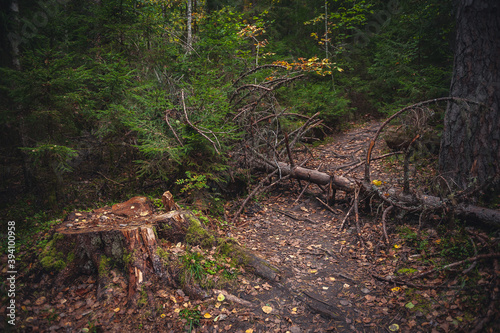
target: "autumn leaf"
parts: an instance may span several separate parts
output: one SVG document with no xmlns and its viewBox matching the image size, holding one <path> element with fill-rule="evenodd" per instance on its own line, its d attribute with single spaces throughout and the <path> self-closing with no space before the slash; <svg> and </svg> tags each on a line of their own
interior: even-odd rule
<svg viewBox="0 0 500 333">
<path fill-rule="evenodd" d="M 391 289 L 392 292 L 396 292 L 400 291 L 401 288 L 399 287 L 395 287 Z"/>
<path fill-rule="evenodd" d="M 120 308 L 118 307 L 113 310 L 115 313 L 116 313 L 120 311 Z"/>
<path fill-rule="evenodd" d="M 379 180 L 374 180 L 373 179 L 372 184 L 378 186 L 382 185 L 382 182 Z"/>
<path fill-rule="evenodd" d="M 268 314 L 272 312 L 272 307 L 265 305 L 267 306 L 263 306 L 262 309 L 264 313 Z"/>
<path fill-rule="evenodd" d="M 212 317 L 210 313 L 209 314 L 208 312 L 204 314 L 204 318 L 206 319 L 210 319 Z"/>
<path fill-rule="evenodd" d="M 406 308 L 411 309 L 415 307 L 415 306 L 412 302 L 408 302 L 405 306 Z"/>
<path fill-rule="evenodd" d="M 389 326 L 389 330 L 394 332 L 399 330 L 399 325 L 397 324 L 393 324 Z"/>
<path fill-rule="evenodd" d="M 224 301 L 225 300 L 225 296 L 221 293 L 217 296 L 217 300 L 220 302 Z"/>
</svg>

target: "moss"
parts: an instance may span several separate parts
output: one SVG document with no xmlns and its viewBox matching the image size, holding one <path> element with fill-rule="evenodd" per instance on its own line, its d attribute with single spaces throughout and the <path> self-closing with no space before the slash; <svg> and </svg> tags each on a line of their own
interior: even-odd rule
<svg viewBox="0 0 500 333">
<path fill-rule="evenodd" d="M 169 253 L 161 247 L 159 245 L 156 249 L 156 252 L 159 257 L 163 260 L 164 264 L 164 265 L 168 265 L 169 259 Z"/>
<path fill-rule="evenodd" d="M 148 302 L 148 297 L 147 293 L 144 288 L 144 286 L 143 285 L 140 292 L 140 296 L 137 301 L 137 306 L 140 307 L 141 307 L 147 304 Z"/>
<path fill-rule="evenodd" d="M 198 244 L 204 247 L 210 247 L 214 245 L 216 241 L 215 236 L 205 229 L 203 227 L 201 223 L 197 218 L 192 215 L 186 215 L 186 217 L 189 221 L 189 227 L 186 234 L 186 242 L 192 244 Z"/>
<path fill-rule="evenodd" d="M 74 252 L 69 252 L 71 253 L 68 253 L 66 260 L 67 263 L 69 264 L 73 262 L 75 258 L 75 256 Z"/>
<path fill-rule="evenodd" d="M 129 253 L 126 251 L 124 251 L 122 258 L 122 260 L 125 266 L 127 266 L 132 262 L 133 256 L 135 251 L 131 253 Z"/>
<path fill-rule="evenodd" d="M 411 274 L 417 272 L 417 269 L 411 268 L 402 268 L 397 271 L 398 274 Z"/>
<path fill-rule="evenodd" d="M 231 238 L 219 238 L 217 248 L 220 254 L 230 257 L 234 259 L 241 264 L 246 265 L 249 263 L 250 259 L 243 249 L 238 245 L 235 239 Z"/>
<path fill-rule="evenodd" d="M 57 242 L 65 238 L 62 234 L 55 233 L 50 241 L 46 245 L 39 256 L 40 263 L 45 270 L 51 271 L 55 270 L 60 271 L 66 267 L 65 257 L 63 253 L 57 250 Z"/>
<path fill-rule="evenodd" d="M 111 259 L 106 257 L 107 256 L 102 255 L 100 259 L 98 270 L 98 275 L 101 276 L 106 276 L 109 272 L 111 265 Z"/>
</svg>

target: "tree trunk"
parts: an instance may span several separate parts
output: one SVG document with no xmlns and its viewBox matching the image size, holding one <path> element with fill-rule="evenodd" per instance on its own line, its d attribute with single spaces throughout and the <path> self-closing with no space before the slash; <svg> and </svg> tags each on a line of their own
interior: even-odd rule
<svg viewBox="0 0 500 333">
<path fill-rule="evenodd" d="M 500 115 L 499 111 L 500 97 L 500 2 L 496 0 L 459 0 L 457 7 L 457 31 L 454 70 L 449 95 L 477 101 L 480 105 L 452 102 L 448 104 L 439 160 L 441 172 L 452 184 L 464 189 L 476 182 L 477 185 L 483 185 L 494 177 L 500 175 Z"/>
<path fill-rule="evenodd" d="M 187 0 L 187 53 L 190 54 L 192 50 L 192 0 Z"/>
</svg>

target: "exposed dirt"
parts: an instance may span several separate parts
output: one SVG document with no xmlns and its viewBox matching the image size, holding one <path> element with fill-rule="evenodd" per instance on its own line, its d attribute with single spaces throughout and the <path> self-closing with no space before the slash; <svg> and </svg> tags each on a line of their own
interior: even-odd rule
<svg viewBox="0 0 500 333">
<path fill-rule="evenodd" d="M 402 215 L 393 216 L 388 227 L 390 244 L 384 244 L 381 223 L 382 206 L 370 205 L 369 198 L 363 202 L 366 207 L 360 217 L 362 245 L 357 234 L 353 215 L 341 227 L 352 198 L 339 192 L 332 212 L 316 199 L 324 197 L 320 188 L 310 185 L 303 195 L 297 181 L 287 181 L 278 185 L 248 206 L 236 227 L 219 230 L 223 236 L 231 236 L 278 269 L 278 279 L 268 280 L 257 276 L 249 270 L 241 272 L 234 283 L 206 291 L 206 295 L 164 286 L 160 281 L 150 283 L 151 291 L 144 295 L 140 304 L 127 304 L 125 288 L 110 291 L 111 298 L 97 299 L 95 276 L 82 276 L 68 286 L 54 285 L 52 274 L 22 276 L 23 285 L 20 289 L 18 331 L 51 331 L 65 332 L 97 331 L 206 332 L 385 332 L 391 331 L 428 332 L 469 331 L 477 318 L 484 315 L 490 303 L 490 290 L 498 283 L 490 263 L 476 274 L 475 286 L 471 288 L 459 274 L 448 276 L 440 274 L 429 275 L 428 279 L 413 282 L 427 287 L 419 288 L 411 284 L 389 283 L 380 279 L 407 272 L 424 271 L 430 263 L 421 259 L 425 255 L 396 233 Z M 312 148 L 313 157 L 307 166 L 338 175 L 363 160 L 367 143 L 380 125 L 374 122 L 350 130 L 333 138 L 331 143 Z M 439 244 L 442 240 L 434 227 L 442 222 L 431 215 L 419 224 L 428 244 Z M 399 174 L 387 174 L 388 167 L 377 162 L 373 167 L 373 178 L 396 184 Z M 172 255 L 186 253 L 185 244 L 163 243 L 164 249 Z M 498 309 L 494 308 L 496 319 L 484 328 L 484 332 L 494 332 L 494 327 L 499 324 Z M 116 273 L 114 288 L 124 287 L 127 283 Z M 349 171 L 349 175 L 361 178 L 362 168 Z M 491 238 L 480 232 L 475 232 L 487 242 Z M 198 315 L 191 315 L 184 309 L 196 309 Z M 432 257 L 433 264 L 439 264 L 439 257 Z M 417 231 L 418 215 L 416 225 L 407 227 Z"/>
</svg>

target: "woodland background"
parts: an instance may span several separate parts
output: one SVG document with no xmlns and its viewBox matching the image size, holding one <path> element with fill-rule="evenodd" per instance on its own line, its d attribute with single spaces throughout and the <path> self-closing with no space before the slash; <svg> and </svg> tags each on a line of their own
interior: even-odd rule
<svg viewBox="0 0 500 333">
<path fill-rule="evenodd" d="M 289 77 L 299 72 L 305 75 L 273 91 L 273 107 L 287 112 L 311 116 L 317 113 L 325 126 L 314 134 L 318 139 L 349 126 L 351 122 L 386 116 L 413 102 L 448 96 L 453 62 L 454 16 L 452 1 L 423 0 L 266 1 L 174 1 L 164 0 L 32 1 L 2 1 L 0 67 L 0 163 L 1 167 L 0 202 L 2 214 L 22 226 L 30 228 L 74 209 L 92 208 L 125 199 L 132 194 L 145 194 L 158 198 L 165 189 L 212 214 L 222 214 L 224 199 L 244 194 L 253 177 L 234 157 L 234 150 L 243 135 L 242 128 L 233 120 L 239 111 L 234 99 L 238 79 L 253 68 L 272 64 L 287 67 Z M 268 70 L 257 71 L 251 78 L 255 83 L 275 79 L 275 70 L 271 65 Z M 296 117 L 289 119 L 291 128 L 303 122 L 303 118 Z M 213 143 L 196 131 L 192 125 L 203 130 Z"/>
</svg>

